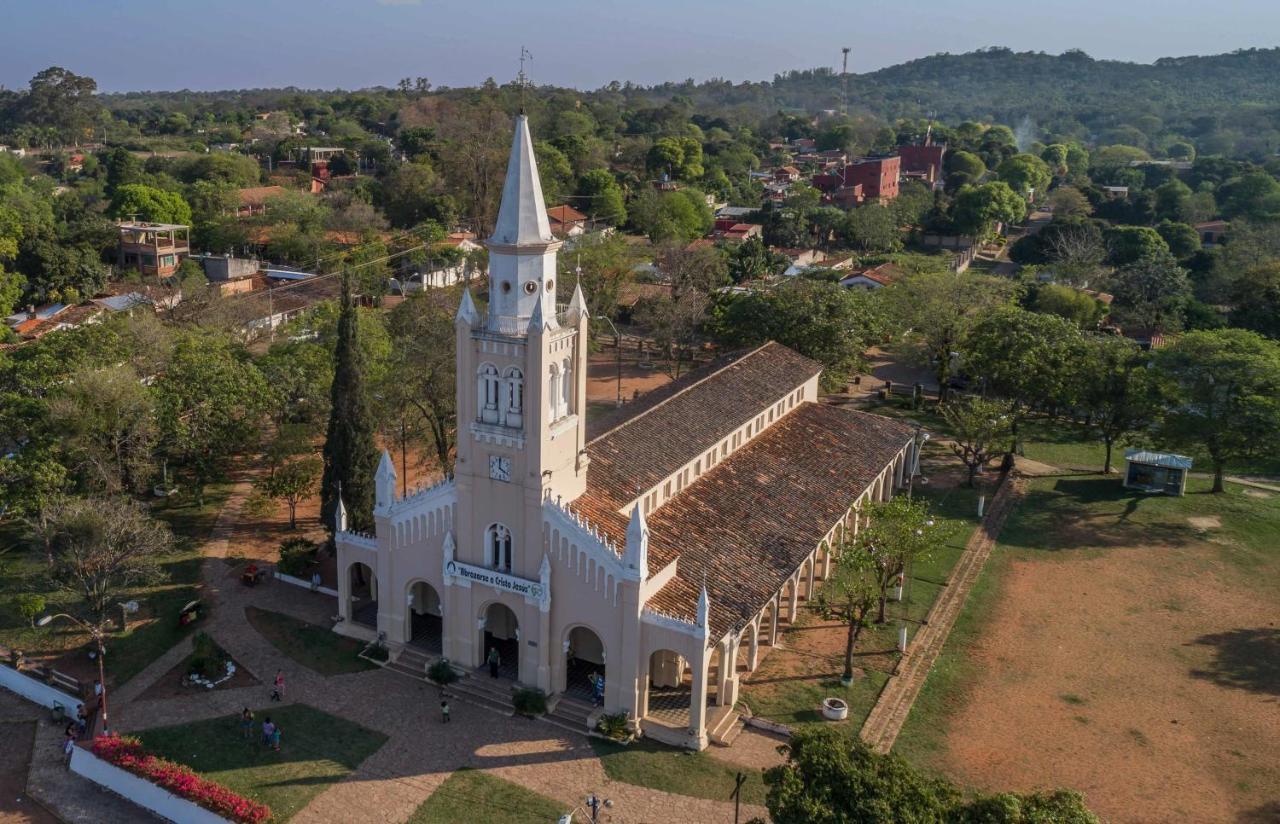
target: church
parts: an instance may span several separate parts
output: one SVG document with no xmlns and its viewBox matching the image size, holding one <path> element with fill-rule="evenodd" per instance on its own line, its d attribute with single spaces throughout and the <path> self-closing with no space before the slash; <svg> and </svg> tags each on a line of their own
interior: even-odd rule
<svg viewBox="0 0 1280 824">
<path fill-rule="evenodd" d="M 386 643 L 393 662 L 445 658 L 466 675 L 458 689 L 527 686 L 547 693 L 554 718 L 578 718 L 584 730 L 599 712 L 623 713 L 638 732 L 673 745 L 702 749 L 732 729 L 741 676 L 757 667 L 761 646 L 776 644 L 780 623 L 796 619 L 798 606 L 833 569 L 833 547 L 864 524 L 863 504 L 887 499 L 908 482 L 920 447 L 914 429 L 900 422 L 819 402 L 819 364 L 775 342 L 727 355 L 606 415 L 587 417 L 588 309 L 579 286 L 567 307 L 555 304 L 558 241 L 549 226 L 527 118 L 517 122 L 496 227 L 489 240 L 489 304 L 483 314 L 466 292 L 456 313 L 458 435 L 455 474 L 440 483 L 398 497 L 395 466 L 384 452 L 376 477 L 375 535 L 350 532 L 340 505 L 336 535 L 340 634 Z M 604 679 L 603 707 L 596 711 L 589 703 L 597 676 Z M 498 680 L 480 667 L 497 659 Z"/>
</svg>

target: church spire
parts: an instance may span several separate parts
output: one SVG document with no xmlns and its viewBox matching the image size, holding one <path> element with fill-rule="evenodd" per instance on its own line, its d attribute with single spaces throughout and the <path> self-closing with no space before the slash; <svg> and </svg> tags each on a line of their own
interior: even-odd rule
<svg viewBox="0 0 1280 824">
<path fill-rule="evenodd" d="M 490 243 L 510 246 L 533 245 L 547 245 L 555 240 L 550 228 L 537 167 L 527 116 L 521 114 L 516 119 L 516 125 L 498 217 Z"/>
</svg>

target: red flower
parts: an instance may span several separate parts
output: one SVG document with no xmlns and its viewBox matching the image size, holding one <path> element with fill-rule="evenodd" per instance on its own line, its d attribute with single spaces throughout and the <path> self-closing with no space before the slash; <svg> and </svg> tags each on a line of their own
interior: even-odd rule
<svg viewBox="0 0 1280 824">
<path fill-rule="evenodd" d="M 271 818 L 271 811 L 268 806 L 241 796 L 213 781 L 203 778 L 186 766 L 147 754 L 138 739 L 125 736 L 95 738 L 91 748 L 94 754 L 114 765 L 165 788 L 217 814 L 245 824 L 263 824 Z"/>
</svg>

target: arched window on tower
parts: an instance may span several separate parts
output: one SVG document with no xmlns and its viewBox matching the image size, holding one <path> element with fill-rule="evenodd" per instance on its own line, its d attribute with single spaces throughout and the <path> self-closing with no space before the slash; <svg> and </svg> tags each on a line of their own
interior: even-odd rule
<svg viewBox="0 0 1280 824">
<path fill-rule="evenodd" d="M 504 421 L 505 425 L 516 428 L 522 427 L 523 399 L 524 392 L 522 371 L 514 366 L 506 370 L 504 377 L 505 400 Z"/>
<path fill-rule="evenodd" d="M 560 402 L 561 408 L 561 418 L 572 413 L 572 397 L 574 384 L 571 360 L 567 358 L 562 363 L 561 394 Z"/>
<path fill-rule="evenodd" d="M 490 525 L 486 531 L 486 551 L 490 565 L 495 569 L 510 573 L 512 562 L 512 536 L 510 530 L 499 522 Z"/>
<path fill-rule="evenodd" d="M 551 422 L 557 420 L 561 417 L 560 411 L 561 383 L 561 375 L 558 365 L 553 363 L 550 367 L 550 371 L 548 379 L 547 395 L 548 401 L 548 410 Z"/>
<path fill-rule="evenodd" d="M 480 418 L 484 423 L 497 424 L 499 420 L 499 377 L 497 368 L 492 364 L 485 363 L 478 369 L 478 403 Z"/>
</svg>

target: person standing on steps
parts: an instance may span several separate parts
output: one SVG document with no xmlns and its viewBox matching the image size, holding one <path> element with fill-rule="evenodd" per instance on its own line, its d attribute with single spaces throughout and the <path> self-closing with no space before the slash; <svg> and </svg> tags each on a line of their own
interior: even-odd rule
<svg viewBox="0 0 1280 824">
<path fill-rule="evenodd" d="M 282 671 L 278 670 L 273 683 L 273 687 L 271 697 L 271 701 L 281 701 L 283 697 L 285 685 L 285 680 Z"/>
<path fill-rule="evenodd" d="M 487 659 L 491 678 L 499 678 L 500 657 L 496 647 L 491 647 Z"/>
</svg>

